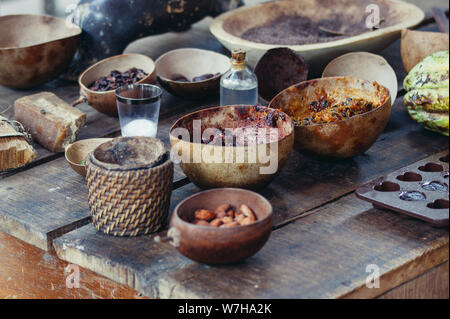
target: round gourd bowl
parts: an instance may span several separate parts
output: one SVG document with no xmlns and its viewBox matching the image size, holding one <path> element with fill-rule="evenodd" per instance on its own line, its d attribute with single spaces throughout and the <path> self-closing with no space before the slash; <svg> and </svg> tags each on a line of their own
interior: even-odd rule
<svg viewBox="0 0 450 319">
<path fill-rule="evenodd" d="M 0 38 L 0 85 L 12 88 L 26 89 L 34 87 L 52 80 L 56 78 L 67 69 L 76 51 L 81 32 L 80 28 L 76 26 L 68 26 L 64 19 L 49 16 L 33 15 L 7 15 L 0 18 L 0 30 L 2 30 L 2 35 Z"/>
<path fill-rule="evenodd" d="M 341 56 L 331 61 L 324 70 L 322 76 L 323 77 L 349 76 L 370 81 L 375 81 L 389 89 L 391 100 L 391 105 L 395 102 L 398 90 L 398 81 L 394 70 L 382 56 L 367 52 L 353 52 Z M 365 65 L 362 69 L 361 65 Z"/>
<path fill-rule="evenodd" d="M 187 115 L 178 120 L 170 129 L 170 141 L 172 148 L 172 157 L 179 161 L 182 169 L 189 179 L 198 186 L 203 188 L 236 187 L 255 189 L 261 188 L 269 184 L 285 164 L 292 150 L 294 139 L 294 125 L 289 117 L 281 111 L 259 106 L 236 105 L 210 108 L 198 111 Z"/>
<path fill-rule="evenodd" d="M 90 67 L 81 74 L 79 78 L 80 94 L 81 96 L 79 100 L 73 103 L 74 105 L 82 102 L 86 102 L 99 112 L 112 116 L 118 116 L 117 104 L 116 101 L 115 90 L 103 91 L 96 91 L 88 89 L 89 85 L 102 77 L 108 76 L 112 71 L 116 70 L 120 72 L 124 72 L 132 68 L 142 69 L 148 75 L 144 78 L 136 82 L 136 84 L 156 84 L 156 77 L 155 64 L 153 60 L 145 55 L 137 54 L 122 54 L 102 60 Z"/>
<path fill-rule="evenodd" d="M 294 119 L 295 125 L 295 144 L 298 149 L 317 156 L 342 159 L 350 158 L 363 153 L 370 148 L 387 125 L 391 111 L 391 103 L 389 90 L 375 82 L 348 77 L 331 77 L 306 81 L 295 85 L 281 92 L 270 102 L 269 107 L 276 108 L 286 113 Z M 363 100 L 375 106 L 372 110 L 343 119 L 321 124 L 300 125 L 297 121 L 309 118 L 313 113 L 313 109 L 317 110 L 318 106 L 327 104 L 331 108 L 335 105 L 342 105 L 342 103 L 349 103 L 356 100 Z M 349 97 L 353 100 L 348 101 Z"/>
<path fill-rule="evenodd" d="M 160 57 L 156 61 L 156 72 L 159 83 L 170 93 L 177 96 L 188 99 L 199 99 L 219 93 L 220 83 L 220 77 L 231 68 L 230 59 L 226 56 L 212 51 L 192 48 L 183 48 L 170 51 Z M 192 81 L 195 77 L 198 77 L 209 74 L 213 77 L 196 82 Z M 173 80 L 181 75 L 191 82 Z"/>
<path fill-rule="evenodd" d="M 113 139 L 111 138 L 92 138 L 78 141 L 72 144 L 68 145 L 65 151 L 65 157 L 68 162 L 74 171 L 80 175 L 86 178 L 86 164 L 85 162 L 89 153 L 93 151 L 100 145 Z"/>
<path fill-rule="evenodd" d="M 173 212 L 171 217 L 169 234 L 173 235 L 175 244 L 180 253 L 189 258 L 198 262 L 209 264 L 227 264 L 242 260 L 253 255 L 261 249 L 270 237 L 273 221 L 272 205 L 265 198 L 258 194 L 247 190 L 232 188 L 219 188 L 198 193 L 187 198 L 177 205 Z M 249 225 L 224 228 L 197 225 L 187 222 L 197 209 L 206 209 L 214 211 L 215 208 L 224 203 L 239 207 L 242 203 L 251 208 L 257 217 L 257 221 Z"/>
</svg>

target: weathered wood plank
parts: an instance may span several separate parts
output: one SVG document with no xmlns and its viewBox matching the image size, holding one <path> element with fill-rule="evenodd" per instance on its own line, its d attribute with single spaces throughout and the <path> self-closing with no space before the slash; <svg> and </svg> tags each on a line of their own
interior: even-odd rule
<svg viewBox="0 0 450 319">
<path fill-rule="evenodd" d="M 68 263 L 58 259 L 56 255 L 36 248 L 0 231 L 0 299 L 95 299 L 99 298 L 118 299 L 124 298 L 129 299 L 142 297 L 139 293 L 128 287 L 119 284 L 92 272 L 92 271 L 79 267 L 80 281 L 80 287 L 67 288 L 66 283 L 66 279 L 71 272 L 73 274 L 74 268 L 69 272 L 65 272 Z"/>
<path fill-rule="evenodd" d="M 266 246 L 254 256 L 238 264 L 212 267 L 193 262 L 182 256 L 169 243 L 157 243 L 153 236 L 134 238 L 116 238 L 97 233 L 92 224 L 82 227 L 55 240 L 54 245 L 58 256 L 62 259 L 80 265 L 121 283 L 129 285 L 149 297 L 164 298 L 335 298 L 356 296 L 375 297 L 419 275 L 427 270 L 448 260 L 448 230 L 433 228 L 421 222 L 391 212 L 374 209 L 370 204 L 359 200 L 352 194 L 316 210 L 310 215 L 274 231 Z M 380 289 L 368 289 L 365 285 L 367 275 L 366 266 L 373 263 L 380 268 Z"/>
<path fill-rule="evenodd" d="M 378 297 L 380 299 L 449 299 L 449 261 L 446 262 L 426 272 L 420 276 L 397 287 L 389 291 Z"/>
</svg>

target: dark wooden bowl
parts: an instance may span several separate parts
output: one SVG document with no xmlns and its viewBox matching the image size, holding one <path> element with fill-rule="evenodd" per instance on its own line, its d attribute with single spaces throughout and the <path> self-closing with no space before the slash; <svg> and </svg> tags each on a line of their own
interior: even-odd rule
<svg viewBox="0 0 450 319">
<path fill-rule="evenodd" d="M 71 27 L 67 26 L 64 19 L 49 16 L 31 15 L 9 15 L 0 17 L 0 30 L 2 30 L 2 34 L 0 38 L 0 84 L 12 88 L 28 89 L 39 85 L 54 79 L 67 69 L 75 54 L 81 33 L 81 29 L 75 26 Z"/>
<path fill-rule="evenodd" d="M 236 262 L 244 259 L 253 255 L 261 249 L 267 241 L 271 233 L 273 220 L 272 206 L 265 198 L 258 194 L 247 190 L 232 188 L 221 188 L 201 192 L 191 196 L 179 203 L 172 214 L 170 225 L 177 230 L 179 237 L 179 244 L 178 249 L 181 254 L 191 259 L 202 263 L 211 264 L 226 264 Z M 218 206 L 225 203 L 237 206 L 244 204 L 248 205 L 254 211 L 257 216 L 257 221 L 252 224 L 244 226 L 238 226 L 230 228 L 219 228 L 208 226 L 201 226 L 189 223 L 181 219 L 182 216 L 189 218 L 193 216 L 195 210 L 202 208 L 213 210 Z"/>
<path fill-rule="evenodd" d="M 226 56 L 213 51 L 191 48 L 184 48 L 170 51 L 160 57 L 156 61 L 156 70 L 158 82 L 170 93 L 183 98 L 192 100 L 205 98 L 205 96 L 211 96 L 215 94 L 218 96 L 219 92 L 221 76 L 230 69 L 230 59 Z M 184 82 L 172 80 L 172 76 L 177 74 L 182 75 L 191 80 L 196 77 L 206 74 L 212 74 L 216 76 L 206 80 L 197 82 Z"/>
<path fill-rule="evenodd" d="M 191 113 L 179 119 L 170 129 L 170 142 L 174 153 L 180 155 L 181 165 L 183 171 L 193 183 L 202 188 L 237 187 L 251 189 L 257 189 L 267 186 L 284 166 L 292 150 L 294 142 L 294 126 L 289 116 L 277 110 L 259 106 L 238 105 L 209 108 Z M 278 140 L 265 143 L 240 146 L 231 145 L 223 146 L 203 144 L 191 139 L 196 135 L 193 131 L 194 121 L 200 121 L 202 136 L 206 129 L 217 128 L 222 130 L 247 127 L 254 128 L 271 128 L 267 123 L 272 115 L 277 119 Z M 274 155 L 270 159 L 271 163 L 276 163 L 276 171 L 260 173 L 269 165 L 268 161 L 261 161 L 258 154 L 253 162 L 251 155 L 261 153 Z M 208 162 L 202 155 L 199 160 L 195 160 L 192 154 L 220 154 L 220 160 L 216 162 Z M 188 136 L 179 137 L 178 133 L 179 129 L 190 132 Z M 244 161 L 237 161 L 237 154 L 243 154 Z M 270 152 L 276 148 L 276 152 Z"/>
<path fill-rule="evenodd" d="M 391 103 L 389 90 L 381 85 L 374 85 L 374 82 L 347 77 L 331 77 L 306 81 L 295 85 L 285 90 L 279 94 L 270 102 L 269 107 L 280 109 L 293 118 L 306 118 L 311 114 L 310 103 L 314 101 L 318 101 L 334 96 L 337 103 L 344 101 L 349 97 L 359 96 L 382 105 L 370 111 L 341 121 L 323 124 L 318 124 L 306 126 L 295 126 L 295 144 L 298 149 L 322 157 L 338 158 L 339 159 L 350 158 L 363 153 L 372 146 L 387 125 L 391 111 Z"/>
</svg>

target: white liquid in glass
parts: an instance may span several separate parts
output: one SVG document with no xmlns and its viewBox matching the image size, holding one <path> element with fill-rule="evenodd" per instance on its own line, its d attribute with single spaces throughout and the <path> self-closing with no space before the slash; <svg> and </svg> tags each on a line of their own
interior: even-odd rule
<svg viewBox="0 0 450 319">
<path fill-rule="evenodd" d="M 154 122 L 146 119 L 138 119 L 130 122 L 125 125 L 122 129 L 122 136 L 124 137 L 141 136 L 152 137 L 156 137 L 157 133 L 157 123 Z"/>
</svg>

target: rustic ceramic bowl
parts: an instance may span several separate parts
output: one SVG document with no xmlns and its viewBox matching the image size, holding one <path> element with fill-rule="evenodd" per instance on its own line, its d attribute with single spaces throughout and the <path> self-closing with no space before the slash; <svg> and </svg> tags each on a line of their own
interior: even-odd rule
<svg viewBox="0 0 450 319">
<path fill-rule="evenodd" d="M 94 150 L 100 145 L 111 140 L 111 138 L 95 138 L 91 139 L 81 140 L 67 146 L 65 153 L 65 157 L 68 162 L 74 171 L 80 175 L 86 178 L 86 164 L 80 164 L 82 161 L 87 159 L 88 154 Z"/>
<path fill-rule="evenodd" d="M 201 192 L 189 197 L 178 204 L 172 214 L 170 224 L 172 229 L 169 233 L 176 233 L 176 242 L 180 253 L 193 260 L 208 264 L 224 264 L 237 262 L 253 255 L 261 249 L 267 241 L 271 233 L 273 218 L 272 207 L 269 201 L 257 193 L 241 189 L 231 188 L 222 188 Z M 191 218 L 196 209 L 204 208 L 212 210 L 224 203 L 239 207 L 240 204 L 245 204 L 251 208 L 257 216 L 257 221 L 250 225 L 227 228 L 219 228 L 208 226 L 200 226 L 185 221 L 180 217 Z"/>
<path fill-rule="evenodd" d="M 388 88 L 391 96 L 391 105 L 394 103 L 398 92 L 398 81 L 395 72 L 386 60 L 382 56 L 367 52 L 353 52 L 341 56 L 331 61 L 323 71 L 322 77 L 326 77 L 349 76 L 363 80 L 374 81 Z"/>
<path fill-rule="evenodd" d="M 335 58 L 348 52 L 357 51 L 364 51 L 377 52 L 387 47 L 400 37 L 401 30 L 419 24 L 425 16 L 423 11 L 416 6 L 402 1 L 364 0 L 359 1 L 349 0 L 308 0 L 296 1 L 289 0 L 285 1 L 272 1 L 254 6 L 246 6 L 225 13 L 217 17 L 211 24 L 210 29 L 213 35 L 229 50 L 238 49 L 246 50 L 250 66 L 255 66 L 258 61 L 268 50 L 276 47 L 285 46 L 302 55 L 308 64 L 313 68 L 312 73 L 320 72 L 326 64 Z M 328 42 L 300 45 L 285 45 L 260 43 L 246 40 L 240 37 L 249 29 L 269 23 L 284 15 L 299 15 L 308 17 L 315 21 L 319 21 L 323 19 L 336 19 L 336 17 L 343 17 L 350 27 L 361 22 L 362 17 L 369 17 L 370 13 L 366 13 L 366 9 L 370 4 L 379 6 L 381 17 L 385 19 L 380 29 Z"/>
<path fill-rule="evenodd" d="M 156 79 L 155 64 L 153 60 L 145 55 L 137 54 L 122 54 L 105 59 L 95 64 L 82 73 L 79 78 L 80 93 L 81 98 L 72 104 L 75 105 L 82 102 L 86 102 L 99 112 L 113 116 L 118 116 L 117 104 L 116 101 L 115 90 L 105 91 L 93 91 L 88 88 L 90 84 L 102 77 L 109 75 L 114 70 L 122 72 L 134 67 L 142 70 L 149 74 L 141 80 L 136 82 L 136 84 L 156 84 Z"/>
<path fill-rule="evenodd" d="M 279 111 L 265 107 L 240 105 L 209 108 L 186 115 L 177 121 L 170 129 L 170 141 L 172 148 L 172 153 L 179 156 L 180 164 L 184 172 L 191 181 L 202 188 L 235 187 L 254 189 L 261 188 L 269 184 L 285 164 L 292 150 L 294 139 L 294 127 L 291 119 L 285 114 Z M 231 145 L 224 146 L 205 144 L 193 139 L 202 135 L 208 129 L 232 129 L 245 127 L 250 128 L 267 128 L 271 127 L 266 123 L 276 119 L 276 131 L 278 135 L 275 139 L 258 144 L 247 143 L 248 145 L 235 146 Z M 218 160 L 209 159 L 208 157 L 218 155 Z M 265 159 L 258 154 L 271 154 Z"/>
<path fill-rule="evenodd" d="M 52 80 L 58 77 L 69 65 L 76 51 L 81 32 L 81 28 L 74 26 L 69 28 L 64 19 L 49 16 L 31 15 L 8 15 L 0 17 L 0 30 L 2 30 L 2 34 L 0 38 L 0 84 L 12 88 L 28 89 Z"/>
<path fill-rule="evenodd" d="M 174 95 L 188 99 L 199 99 L 219 93 L 220 83 L 220 77 L 231 68 L 230 58 L 224 55 L 212 51 L 192 48 L 184 48 L 170 51 L 160 57 L 156 61 L 156 70 L 158 81 L 166 90 Z M 215 76 L 207 80 L 196 82 L 184 82 L 171 80 L 174 75 L 182 75 L 191 80 L 195 77 L 201 76 L 205 74 L 214 74 Z"/>
<path fill-rule="evenodd" d="M 388 89 L 369 81 L 356 79 L 351 77 L 334 77 L 316 79 L 300 83 L 285 90 L 276 96 L 268 106 L 279 109 L 294 118 L 305 118 L 311 115 L 310 102 L 319 101 L 332 97 L 335 102 L 343 102 L 349 97 L 361 97 L 373 102 L 381 104 L 381 106 L 362 114 L 356 115 L 344 120 L 329 123 L 295 127 L 295 144 L 298 149 L 317 156 L 342 159 L 349 158 L 363 153 L 372 146 L 387 124 L 391 113 L 391 101 Z"/>
<path fill-rule="evenodd" d="M 401 37 L 401 56 L 404 67 L 407 73 L 416 65 L 429 55 L 438 51 L 449 50 L 449 37 L 448 33 L 436 32 L 415 31 L 411 30 L 403 30 Z"/>
</svg>

